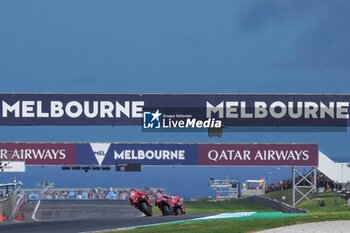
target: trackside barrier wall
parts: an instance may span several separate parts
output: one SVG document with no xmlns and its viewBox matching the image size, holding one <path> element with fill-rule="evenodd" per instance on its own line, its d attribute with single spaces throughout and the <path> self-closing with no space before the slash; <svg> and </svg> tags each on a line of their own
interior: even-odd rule
<svg viewBox="0 0 350 233">
<path fill-rule="evenodd" d="M 259 204 L 262 204 L 270 207 L 273 209 L 286 213 L 308 213 L 308 211 L 303 209 L 295 208 L 287 204 L 270 198 L 261 196 L 251 196 L 253 197 L 249 197 L 245 200 L 249 200 Z"/>
</svg>

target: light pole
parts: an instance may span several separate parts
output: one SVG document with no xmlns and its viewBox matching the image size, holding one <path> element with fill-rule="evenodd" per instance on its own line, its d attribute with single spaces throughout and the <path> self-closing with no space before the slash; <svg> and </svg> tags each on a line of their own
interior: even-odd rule
<svg viewBox="0 0 350 233">
<path fill-rule="evenodd" d="M 271 178 L 272 172 L 270 171 L 268 173 L 269 175 L 268 180 L 268 184 L 270 187 L 271 183 Z"/>
<path fill-rule="evenodd" d="M 280 191 L 283 191 L 283 182 L 280 178 L 280 173 L 279 175 L 280 168 L 279 167 L 275 168 L 277 169 L 277 175 L 279 182 L 279 183 L 281 187 Z"/>
</svg>

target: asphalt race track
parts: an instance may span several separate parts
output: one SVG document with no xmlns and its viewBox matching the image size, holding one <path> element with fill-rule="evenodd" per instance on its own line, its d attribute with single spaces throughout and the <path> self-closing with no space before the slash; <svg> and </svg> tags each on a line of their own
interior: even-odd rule
<svg viewBox="0 0 350 233">
<path fill-rule="evenodd" d="M 94 201 L 74 201 L 59 200 L 55 201 L 42 201 L 38 207 L 35 216 L 36 221 L 26 216 L 34 214 L 29 211 L 35 212 L 36 203 L 28 203 L 25 210 L 26 220 L 25 222 L 10 223 L 4 223 L 0 224 L 0 232 L 23 233 L 37 233 L 80 232 L 88 232 L 109 229 L 123 228 L 128 227 L 184 220 L 207 216 L 203 214 L 174 216 L 164 216 L 145 217 L 137 210 L 131 206 L 125 201 L 104 201 L 100 200 Z"/>
<path fill-rule="evenodd" d="M 127 227 L 149 224 L 169 222 L 173 221 L 189 219 L 206 216 L 207 215 L 201 215 L 193 215 L 171 216 L 163 217 L 159 216 L 155 217 L 137 217 L 139 218 L 128 217 L 116 219 L 104 219 L 88 220 L 90 219 L 82 220 L 65 220 L 53 221 L 27 222 L 21 223 L 0 225 L 0 232 L 25 233 L 44 233 L 73 232 L 88 232 L 106 229 L 111 229 Z"/>
<path fill-rule="evenodd" d="M 138 217 L 142 216 L 141 212 L 136 209 L 129 204 L 128 201 L 120 200 L 45 200 L 40 203 L 39 207 L 35 213 L 35 219 L 40 220 L 61 220 L 84 219 L 102 219 L 109 218 L 132 217 Z"/>
</svg>

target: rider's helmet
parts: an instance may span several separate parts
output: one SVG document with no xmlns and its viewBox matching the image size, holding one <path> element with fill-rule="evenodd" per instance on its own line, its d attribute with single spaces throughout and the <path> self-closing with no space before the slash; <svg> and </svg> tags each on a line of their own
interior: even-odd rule
<svg viewBox="0 0 350 233">
<path fill-rule="evenodd" d="M 159 198 L 163 196 L 164 195 L 160 192 L 157 192 L 156 194 L 156 198 Z"/>
<path fill-rule="evenodd" d="M 179 201 L 180 199 L 178 195 L 176 194 L 175 193 L 173 197 L 175 201 Z"/>
<path fill-rule="evenodd" d="M 137 190 L 133 189 L 130 189 L 129 192 L 129 197 L 134 196 L 135 195 L 135 191 Z"/>
</svg>

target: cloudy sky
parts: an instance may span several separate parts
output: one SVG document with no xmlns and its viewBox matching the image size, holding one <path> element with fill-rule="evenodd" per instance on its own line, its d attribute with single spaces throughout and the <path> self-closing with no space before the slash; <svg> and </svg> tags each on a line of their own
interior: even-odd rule
<svg viewBox="0 0 350 233">
<path fill-rule="evenodd" d="M 349 74 L 350 52 L 349 1 L 313 1 L 273 0 L 257 1 L 233 0 L 225 1 L 185 0 L 171 1 L 167 0 L 131 1 L 36 1 L 5 1 L 0 2 L 0 75 L 2 82 L 0 91 L 107 92 L 225 92 L 306 92 L 331 93 L 346 92 L 350 89 Z"/>
</svg>

